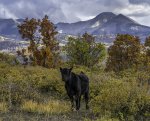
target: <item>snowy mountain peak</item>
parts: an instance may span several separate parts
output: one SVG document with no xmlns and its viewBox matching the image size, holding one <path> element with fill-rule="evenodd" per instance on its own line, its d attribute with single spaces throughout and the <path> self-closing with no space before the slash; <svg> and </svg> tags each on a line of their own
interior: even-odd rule
<svg viewBox="0 0 150 121">
<path fill-rule="evenodd" d="M 98 21 L 94 23 L 91 27 L 92 28 L 94 28 L 100 26 L 100 22 Z"/>
</svg>

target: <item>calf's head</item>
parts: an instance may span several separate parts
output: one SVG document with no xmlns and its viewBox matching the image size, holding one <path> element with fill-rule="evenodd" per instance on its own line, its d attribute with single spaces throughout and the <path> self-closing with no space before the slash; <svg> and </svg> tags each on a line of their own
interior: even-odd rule
<svg viewBox="0 0 150 121">
<path fill-rule="evenodd" d="M 66 82 L 69 81 L 69 80 L 71 76 L 71 74 L 72 68 L 69 69 L 65 68 L 61 68 L 60 66 L 60 70 L 62 77 L 62 81 Z"/>
</svg>

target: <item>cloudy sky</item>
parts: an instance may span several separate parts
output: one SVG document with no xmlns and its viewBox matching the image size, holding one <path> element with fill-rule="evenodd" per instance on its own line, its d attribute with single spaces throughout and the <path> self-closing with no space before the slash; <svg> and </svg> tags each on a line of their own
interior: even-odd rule
<svg viewBox="0 0 150 121">
<path fill-rule="evenodd" d="M 113 12 L 117 14 L 121 13 L 130 17 L 140 23 L 146 25 L 150 26 L 150 0 L 0 0 L 0 18 L 18 18 L 33 17 L 40 18 L 47 14 L 52 21 L 56 23 L 59 22 L 75 22 L 81 20 L 86 20 L 94 17 L 97 15 L 102 12 Z"/>
</svg>

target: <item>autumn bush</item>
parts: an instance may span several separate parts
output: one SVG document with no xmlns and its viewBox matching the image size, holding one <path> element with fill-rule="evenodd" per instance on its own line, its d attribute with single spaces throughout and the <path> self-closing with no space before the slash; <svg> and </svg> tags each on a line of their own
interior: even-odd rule
<svg viewBox="0 0 150 121">
<path fill-rule="evenodd" d="M 26 18 L 19 26 L 18 24 L 18 30 L 22 38 L 23 39 L 30 42 L 30 43 L 27 50 L 31 61 L 33 65 L 37 65 L 49 68 L 53 68 L 59 65 L 60 62 L 61 64 L 61 60 L 59 54 L 59 48 L 58 44 L 59 44 L 57 40 L 56 41 L 56 36 L 58 32 L 57 32 L 56 28 L 52 22 L 50 22 L 47 15 L 45 15 L 45 17 L 43 19 L 39 20 L 34 18 L 30 19 Z M 23 54 L 21 55 L 25 56 L 27 55 Z M 20 53 L 22 53 L 21 50 Z"/>
<path fill-rule="evenodd" d="M 118 34 L 114 42 L 113 41 L 113 45 L 108 48 L 108 56 L 106 66 L 106 70 L 113 71 L 121 71 L 126 69 L 133 68 L 137 69 L 141 62 L 141 60 L 142 46 L 140 42 L 140 39 L 138 37 L 131 35 L 127 34 L 123 35 Z"/>
</svg>

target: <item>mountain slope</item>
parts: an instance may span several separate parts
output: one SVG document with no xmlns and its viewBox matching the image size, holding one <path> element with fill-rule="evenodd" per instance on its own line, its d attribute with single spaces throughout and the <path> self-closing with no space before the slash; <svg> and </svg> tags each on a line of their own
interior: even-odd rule
<svg viewBox="0 0 150 121">
<path fill-rule="evenodd" d="M 75 34 L 83 34 L 85 31 L 90 32 L 91 32 L 102 26 L 102 25 L 108 21 L 110 21 L 113 17 L 117 16 L 116 15 L 110 12 L 106 12 L 99 14 L 99 15 L 92 19 L 87 21 L 82 21 L 74 23 L 60 23 L 56 24 L 56 25 L 58 29 L 58 31 L 62 32 L 60 33 Z"/>
<path fill-rule="evenodd" d="M 16 37 L 14 36 L 18 35 L 18 33 L 17 26 L 19 22 L 17 20 L 9 19 L 0 19 L 0 35 L 8 36 L 12 35 L 10 36 Z"/>
<path fill-rule="evenodd" d="M 109 21 L 103 25 L 104 26 L 98 28 L 97 30 L 92 33 L 95 34 L 103 34 L 104 32 L 108 34 L 115 34 L 119 33 L 124 34 L 128 34 L 126 33 L 136 35 L 141 34 L 145 34 L 150 32 L 150 27 L 144 26 L 139 24 L 135 21 L 121 14 L 119 14 L 119 15 L 115 17 L 110 21 Z"/>
<path fill-rule="evenodd" d="M 84 34 L 82 33 L 88 32 L 94 35 L 98 35 L 115 34 L 119 34 L 117 33 L 124 34 L 131 34 L 139 36 L 142 38 L 146 36 L 149 36 L 150 31 L 150 27 L 146 26 L 144 26 L 140 24 L 128 17 L 121 14 L 117 15 L 114 14 L 110 12 L 106 12 L 99 14 L 99 15 L 92 19 L 91 20 L 74 23 L 69 23 L 71 24 L 65 23 L 58 23 L 56 26 L 58 27 L 58 31 L 62 32 L 60 33 L 72 34 L 76 34 L 74 35 L 80 34 Z"/>
<path fill-rule="evenodd" d="M 70 35 L 68 34 L 75 35 L 82 34 L 86 32 L 90 33 L 94 35 L 115 35 L 119 33 L 122 34 L 131 34 L 139 36 L 140 38 L 145 38 L 145 37 L 150 35 L 150 27 L 146 26 L 144 26 L 131 19 L 128 17 L 121 14 L 117 15 L 111 12 L 103 12 L 94 18 L 86 21 L 81 21 L 74 23 L 60 23 L 56 24 L 57 30 L 58 30 L 60 35 L 64 36 L 65 35 Z M 0 19 L 0 35 L 15 39 L 20 37 L 18 32 L 17 25 L 22 22 L 23 22 L 23 19 L 16 19 L 18 20 L 10 19 Z M 141 39 L 143 40 L 145 39 Z"/>
</svg>

